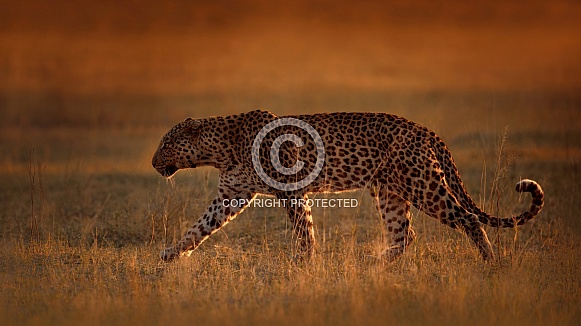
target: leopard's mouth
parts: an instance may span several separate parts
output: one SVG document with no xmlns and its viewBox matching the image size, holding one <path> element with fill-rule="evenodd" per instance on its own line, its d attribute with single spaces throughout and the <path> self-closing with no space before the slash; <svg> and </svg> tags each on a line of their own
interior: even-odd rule
<svg viewBox="0 0 581 326">
<path fill-rule="evenodd" d="M 162 169 L 158 169 L 158 172 L 164 177 L 168 178 L 174 175 L 178 170 L 179 169 L 175 166 L 171 165 L 170 166 L 166 166 L 166 167 Z"/>
</svg>

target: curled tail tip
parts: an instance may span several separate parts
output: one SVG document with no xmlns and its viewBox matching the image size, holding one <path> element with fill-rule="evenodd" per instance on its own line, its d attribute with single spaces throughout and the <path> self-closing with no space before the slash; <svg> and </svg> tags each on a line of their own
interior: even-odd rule
<svg viewBox="0 0 581 326">
<path fill-rule="evenodd" d="M 539 191 L 543 192 L 541 187 L 536 181 L 528 179 L 523 179 L 516 184 L 515 190 L 518 192 L 529 192 L 533 193 L 534 192 Z"/>
<path fill-rule="evenodd" d="M 517 183 L 516 190 L 520 192 L 530 192 L 532 196 L 532 203 L 529 212 L 525 213 L 524 218 L 518 222 L 518 225 L 523 224 L 527 220 L 532 218 L 538 214 L 541 210 L 544 205 L 544 194 L 543 190 L 540 185 L 536 182 L 528 179 L 524 179 Z"/>
<path fill-rule="evenodd" d="M 481 218 L 481 222 L 494 227 L 514 227 L 520 225 L 522 225 L 539 214 L 544 205 L 544 193 L 540 185 L 536 181 L 528 179 L 523 179 L 517 183 L 515 188 L 517 192 L 524 193 L 522 192 L 527 192 L 531 193 L 532 199 L 532 203 L 529 210 L 515 217 L 509 218 L 490 217 L 485 219 Z"/>
</svg>

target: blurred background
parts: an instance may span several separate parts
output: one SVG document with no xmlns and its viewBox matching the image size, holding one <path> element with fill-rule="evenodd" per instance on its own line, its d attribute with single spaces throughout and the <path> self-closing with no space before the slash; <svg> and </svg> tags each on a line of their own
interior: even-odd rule
<svg viewBox="0 0 581 326">
<path fill-rule="evenodd" d="M 517 140 L 542 142 L 549 138 L 567 146 L 567 154 L 578 160 L 579 126 L 581 95 L 581 4 L 577 1 L 305 1 L 279 2 L 256 0 L 228 1 L 34 1 L 1 1 L 0 6 L 0 166 L 4 171 L 23 172 L 32 148 L 49 169 L 60 170 L 65 162 L 74 161 L 92 171 L 113 170 L 150 172 L 149 159 L 161 135 L 170 127 L 186 117 L 232 114 L 262 108 L 280 115 L 335 111 L 368 111 L 396 113 L 429 126 L 449 142 L 477 140 L 473 145 L 495 147 L 494 138 L 508 126 Z"/>
</svg>

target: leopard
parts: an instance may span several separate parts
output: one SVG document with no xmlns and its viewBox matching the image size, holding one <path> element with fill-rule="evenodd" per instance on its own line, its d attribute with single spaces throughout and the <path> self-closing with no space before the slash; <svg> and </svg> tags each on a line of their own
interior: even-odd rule
<svg viewBox="0 0 581 326">
<path fill-rule="evenodd" d="M 316 241 L 311 207 L 305 204 L 311 195 L 362 190 L 369 193 L 381 219 L 382 231 L 385 235 L 382 241 L 382 256 L 391 262 L 401 256 L 417 236 L 411 227 L 411 207 L 466 235 L 476 247 L 482 259 L 491 262 L 496 257 L 484 227 L 514 228 L 524 224 L 539 214 L 544 204 L 544 191 L 535 180 L 521 179 L 514 189 L 520 193 L 531 193 L 532 201 L 528 210 L 516 216 L 506 217 L 492 216 L 478 207 L 468 193 L 449 149 L 434 131 L 400 116 L 386 113 L 344 112 L 280 116 L 265 110 L 256 110 L 239 114 L 195 119 L 187 118 L 170 129 L 162 138 L 151 160 L 155 170 L 165 178 L 172 178 L 179 170 L 207 166 L 215 167 L 219 172 L 217 194 L 200 218 L 196 220 L 177 243 L 160 251 L 160 259 L 165 262 L 188 256 L 208 238 L 235 218 L 259 195 L 272 197 L 290 204 L 284 205 L 296 242 L 297 252 L 309 257 L 315 253 Z"/>
</svg>

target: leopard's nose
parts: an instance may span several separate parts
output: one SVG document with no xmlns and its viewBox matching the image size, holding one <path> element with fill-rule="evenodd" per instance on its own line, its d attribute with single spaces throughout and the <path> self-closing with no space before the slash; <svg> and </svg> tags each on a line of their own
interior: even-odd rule
<svg viewBox="0 0 581 326">
<path fill-rule="evenodd" d="M 163 176 L 166 177 L 170 176 L 171 174 L 169 173 L 167 165 L 160 159 L 159 150 L 157 150 L 152 159 L 152 165 L 155 170 Z"/>
<path fill-rule="evenodd" d="M 160 164 L 158 164 L 159 158 L 159 150 L 156 150 L 156 151 L 153 156 L 151 162 L 153 167 L 157 170 L 158 170 L 157 166 Z"/>
</svg>

